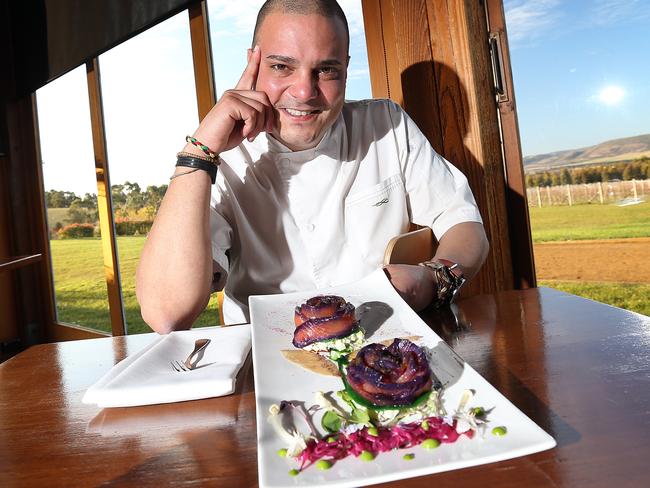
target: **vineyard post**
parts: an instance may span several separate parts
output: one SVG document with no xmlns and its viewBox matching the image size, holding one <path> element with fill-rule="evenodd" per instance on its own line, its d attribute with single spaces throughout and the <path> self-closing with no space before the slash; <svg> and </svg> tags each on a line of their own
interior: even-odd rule
<svg viewBox="0 0 650 488">
<path fill-rule="evenodd" d="M 572 206 L 572 202 L 571 187 L 568 183 L 566 186 L 568 201 L 569 206 Z"/>
<path fill-rule="evenodd" d="M 536 186 L 536 191 L 538 206 L 539 207 L 541 208 L 542 206 L 541 196 L 539 186 Z"/>
<path fill-rule="evenodd" d="M 603 190 L 602 186 L 602 182 L 599 181 L 598 184 L 598 192 L 600 203 L 602 204 L 604 203 Z"/>
<path fill-rule="evenodd" d="M 636 179 L 633 178 L 632 180 L 633 190 L 634 199 L 637 200 L 638 198 L 636 182 Z"/>
<path fill-rule="evenodd" d="M 552 206 L 551 194 L 550 190 L 550 186 L 546 186 L 547 199 L 548 199 L 549 206 Z"/>
</svg>

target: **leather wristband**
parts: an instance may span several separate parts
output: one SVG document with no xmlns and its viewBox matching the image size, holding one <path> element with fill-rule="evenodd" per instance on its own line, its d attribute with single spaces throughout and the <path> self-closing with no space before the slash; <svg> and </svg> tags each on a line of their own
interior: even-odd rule
<svg viewBox="0 0 650 488">
<path fill-rule="evenodd" d="M 219 167 L 215 164 L 202 159 L 187 156 L 178 156 L 177 158 L 176 167 L 186 167 L 200 170 L 205 171 L 210 175 L 211 182 L 213 185 L 216 181 L 216 177 L 218 168 Z"/>
<path fill-rule="evenodd" d="M 433 305 L 436 309 L 449 304 L 455 299 L 466 280 L 457 263 L 452 262 L 444 259 L 436 259 L 418 264 L 421 266 L 427 267 L 433 271 L 436 281 L 436 287 Z"/>
</svg>

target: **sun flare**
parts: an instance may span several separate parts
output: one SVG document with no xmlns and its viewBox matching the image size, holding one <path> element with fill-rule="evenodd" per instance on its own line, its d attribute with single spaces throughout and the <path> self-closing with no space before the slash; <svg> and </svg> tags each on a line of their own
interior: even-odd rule
<svg viewBox="0 0 650 488">
<path fill-rule="evenodd" d="M 624 90 L 618 86 L 608 86 L 603 88 L 598 95 L 598 99 L 603 103 L 610 105 L 616 105 L 624 98 L 625 94 Z"/>
</svg>

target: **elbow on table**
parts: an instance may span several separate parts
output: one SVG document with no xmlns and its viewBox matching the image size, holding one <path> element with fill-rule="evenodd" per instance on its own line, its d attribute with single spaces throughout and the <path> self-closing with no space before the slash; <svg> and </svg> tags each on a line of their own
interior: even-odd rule
<svg viewBox="0 0 650 488">
<path fill-rule="evenodd" d="M 178 330 L 185 330 L 190 329 L 194 321 L 205 307 L 200 308 L 196 307 L 189 308 L 171 304 L 169 302 L 161 303 L 152 303 L 145 300 L 139 300 L 140 304 L 140 310 L 142 318 L 149 326 L 154 331 L 160 334 L 166 334 Z"/>
</svg>

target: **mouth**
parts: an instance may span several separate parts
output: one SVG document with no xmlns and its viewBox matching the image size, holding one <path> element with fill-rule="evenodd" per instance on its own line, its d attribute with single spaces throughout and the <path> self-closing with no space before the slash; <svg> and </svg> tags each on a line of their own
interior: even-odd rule
<svg viewBox="0 0 650 488">
<path fill-rule="evenodd" d="M 321 110 L 299 110 L 291 108 L 281 108 L 280 110 L 287 114 L 291 119 L 299 121 L 305 121 L 310 120 L 315 117 L 323 111 Z"/>
</svg>

